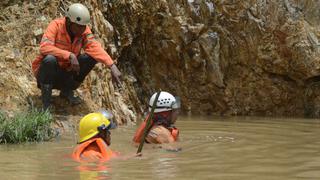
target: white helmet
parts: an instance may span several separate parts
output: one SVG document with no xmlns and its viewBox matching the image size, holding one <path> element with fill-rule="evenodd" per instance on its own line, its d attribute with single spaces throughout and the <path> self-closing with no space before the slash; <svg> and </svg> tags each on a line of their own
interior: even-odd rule
<svg viewBox="0 0 320 180">
<path fill-rule="evenodd" d="M 180 107 L 180 103 L 179 98 L 175 97 L 171 94 L 167 92 L 163 91 L 162 90 L 157 101 L 155 110 L 153 111 L 156 113 L 160 112 L 169 111 L 173 109 L 179 109 Z M 149 112 L 151 112 L 152 107 L 155 100 L 156 96 L 157 93 L 154 93 L 150 99 L 149 102 Z"/>
<path fill-rule="evenodd" d="M 83 5 L 79 3 L 75 3 L 71 5 L 70 5 L 67 10 L 66 13 L 66 17 L 68 17 L 71 21 L 72 22 L 81 25 L 88 25 L 90 22 L 90 14 L 86 6 Z"/>
</svg>

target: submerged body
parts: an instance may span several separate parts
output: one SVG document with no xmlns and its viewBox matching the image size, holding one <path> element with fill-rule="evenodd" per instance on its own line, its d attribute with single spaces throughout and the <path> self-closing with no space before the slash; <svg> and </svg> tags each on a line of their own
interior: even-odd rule
<svg viewBox="0 0 320 180">
<path fill-rule="evenodd" d="M 116 156 L 116 153 L 112 152 L 112 151 L 104 141 L 103 139 L 99 138 L 93 138 L 78 145 L 74 150 L 72 157 L 75 161 L 82 162 L 105 162 Z"/>
<path fill-rule="evenodd" d="M 82 162 L 104 162 L 115 156 L 115 155 L 109 147 L 111 143 L 111 132 L 109 131 L 113 126 L 111 122 L 101 113 L 91 113 L 81 118 L 79 125 L 79 145 L 77 145 L 73 152 L 72 157 L 75 161 Z"/>
<path fill-rule="evenodd" d="M 136 143 L 141 143 L 145 142 L 155 144 L 167 144 L 159 146 L 171 151 L 178 151 L 182 149 L 177 147 L 173 143 L 177 141 L 179 135 L 179 131 L 174 125 L 177 119 L 179 113 L 180 103 L 177 96 L 175 97 L 167 92 L 163 91 L 159 93 L 158 100 L 156 97 L 157 93 L 154 93 L 150 99 L 149 104 L 149 112 L 152 113 L 151 108 L 152 106 L 154 109 L 154 114 L 150 116 L 150 114 L 137 130 L 132 141 Z M 147 123 L 149 126 L 148 117 L 152 117 L 149 128 L 147 127 Z M 155 102 L 156 106 L 154 108 L 153 105 Z M 141 137 L 145 137 L 144 141 Z"/>
<path fill-rule="evenodd" d="M 169 127 L 167 128 L 161 125 L 157 125 L 152 122 L 151 125 L 152 126 L 147 136 L 146 137 L 145 141 L 148 143 L 160 144 L 165 143 L 171 143 L 177 141 L 179 136 L 179 129 L 175 127 Z M 136 143 L 140 143 L 142 136 L 146 127 L 146 119 L 139 127 L 134 136 L 133 141 Z"/>
<path fill-rule="evenodd" d="M 174 127 L 170 128 L 167 128 L 163 126 L 159 125 L 154 125 L 151 129 L 146 138 L 146 141 L 150 143 L 160 144 L 165 143 L 172 143 L 178 140 L 179 131 L 178 129 Z"/>
</svg>

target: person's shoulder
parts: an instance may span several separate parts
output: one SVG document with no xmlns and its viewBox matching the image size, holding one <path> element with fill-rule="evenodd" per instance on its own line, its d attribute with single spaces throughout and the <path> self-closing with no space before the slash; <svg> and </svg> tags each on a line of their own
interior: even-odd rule
<svg viewBox="0 0 320 180">
<path fill-rule="evenodd" d="M 53 20 L 49 23 L 49 27 L 63 27 L 65 23 L 65 18 L 61 17 L 63 18 L 58 18 Z"/>
<path fill-rule="evenodd" d="M 148 135 L 147 139 L 149 142 L 160 143 L 160 144 L 164 143 L 168 143 L 173 141 L 172 138 L 170 131 L 165 127 L 161 125 L 157 125 L 152 128 L 154 129 L 151 129 Z"/>
<path fill-rule="evenodd" d="M 54 19 L 50 22 L 53 23 L 60 24 L 64 24 L 65 22 L 65 18 L 63 17 L 61 17 L 59 18 Z"/>
<path fill-rule="evenodd" d="M 157 134 L 163 133 L 162 134 L 164 133 L 165 134 L 170 133 L 170 131 L 168 129 L 161 125 L 157 125 L 155 126 L 151 129 L 153 132 L 157 132 Z"/>
</svg>

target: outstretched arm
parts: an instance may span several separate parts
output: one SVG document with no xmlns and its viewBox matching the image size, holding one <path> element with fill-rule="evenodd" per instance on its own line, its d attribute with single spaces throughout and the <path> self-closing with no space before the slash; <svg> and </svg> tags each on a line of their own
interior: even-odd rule
<svg viewBox="0 0 320 180">
<path fill-rule="evenodd" d="M 86 28 L 84 35 L 83 47 L 85 52 L 86 53 L 90 56 L 97 61 L 102 63 L 108 66 L 109 67 L 111 67 L 114 63 L 112 59 L 107 52 L 103 49 L 101 45 L 95 38 L 89 27 Z"/>
</svg>

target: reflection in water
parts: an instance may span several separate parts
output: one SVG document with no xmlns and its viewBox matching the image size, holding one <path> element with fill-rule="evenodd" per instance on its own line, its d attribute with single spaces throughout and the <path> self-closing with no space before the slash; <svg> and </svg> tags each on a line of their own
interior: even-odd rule
<svg viewBox="0 0 320 180">
<path fill-rule="evenodd" d="M 78 168 L 76 168 L 79 172 L 80 178 L 81 180 L 85 180 L 106 179 L 110 179 L 110 173 L 111 169 L 104 164 L 100 163 L 80 163 L 82 164 L 76 167 Z"/>
<path fill-rule="evenodd" d="M 161 157 L 155 158 L 153 162 L 152 163 L 152 174 L 154 175 L 155 179 L 163 179 L 174 178 L 179 173 L 178 170 L 179 170 L 176 164 L 177 163 L 174 163 L 176 155 L 174 154 L 166 153 L 168 154 L 163 154 Z"/>
<path fill-rule="evenodd" d="M 320 175 L 320 148 L 319 133 L 320 125 L 319 120 L 311 119 L 278 119 L 256 118 L 227 118 L 223 119 L 209 117 L 205 118 L 191 118 L 180 118 L 177 124 L 181 131 L 179 146 L 183 148 L 181 152 L 176 153 L 168 152 L 162 149 L 155 149 L 150 146 L 145 146 L 142 157 L 125 160 L 114 159 L 106 163 L 100 164 L 80 164 L 72 160 L 70 156 L 75 145 L 75 135 L 64 136 L 53 142 L 19 145 L 0 145 L 0 179 L 122 179 L 169 179 L 173 180 L 196 179 L 219 179 L 238 180 L 257 179 L 261 180 L 268 179 L 279 179 L 283 180 L 300 179 L 318 179 Z M 136 152 L 136 148 L 131 145 L 131 140 L 136 126 L 116 128 L 112 135 L 113 143 L 110 147 L 124 155 Z"/>
</svg>

